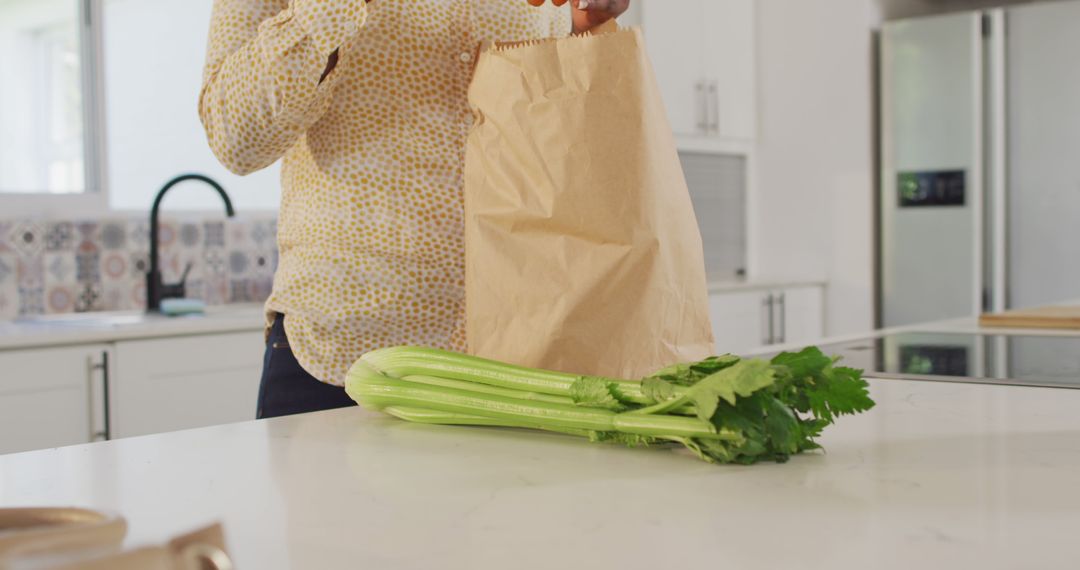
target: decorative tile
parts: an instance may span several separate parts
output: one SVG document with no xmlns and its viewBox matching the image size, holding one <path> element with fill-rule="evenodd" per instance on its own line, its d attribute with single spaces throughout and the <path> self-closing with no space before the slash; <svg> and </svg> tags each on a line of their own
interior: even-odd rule
<svg viewBox="0 0 1080 570">
<path fill-rule="evenodd" d="M 17 289 L 9 289 L 0 285 L 0 320 L 10 320 L 17 317 L 19 307 Z"/>
<path fill-rule="evenodd" d="M 107 284 L 103 286 L 102 305 L 104 310 L 111 311 L 130 310 L 134 308 L 130 293 L 130 284 L 115 284 Z"/>
<path fill-rule="evenodd" d="M 103 282 L 113 282 L 130 279 L 129 265 L 130 259 L 128 252 L 111 251 L 103 254 L 101 261 L 101 274 Z"/>
<path fill-rule="evenodd" d="M 123 249 L 127 246 L 128 234 L 126 223 L 121 221 L 112 221 L 104 223 L 101 227 L 101 244 L 104 250 L 119 250 Z"/>
<path fill-rule="evenodd" d="M 203 258 L 204 264 L 204 275 L 211 276 L 224 276 L 226 273 L 226 260 L 224 250 L 220 248 L 205 249 Z"/>
<path fill-rule="evenodd" d="M 251 270 L 250 272 L 253 277 L 272 277 L 274 271 L 273 264 L 276 257 L 273 251 L 256 251 L 251 258 Z"/>
<path fill-rule="evenodd" d="M 95 248 L 100 249 L 100 225 L 95 221 L 81 221 L 76 224 L 76 242 L 80 244 L 87 243 L 93 244 Z"/>
<path fill-rule="evenodd" d="M 74 306 L 74 312 L 87 312 L 103 310 L 103 303 L 102 288 L 99 283 L 82 283 L 77 290 Z"/>
<path fill-rule="evenodd" d="M 229 302 L 234 303 L 243 303 L 255 301 L 252 295 L 252 293 L 249 279 L 234 279 L 230 281 L 230 291 Z"/>
<path fill-rule="evenodd" d="M 247 276 L 251 263 L 251 256 L 247 253 L 243 251 L 231 251 L 228 255 L 228 265 L 230 275 L 234 278 L 241 278 Z"/>
<path fill-rule="evenodd" d="M 272 278 L 258 278 L 252 280 L 252 292 L 253 300 L 259 302 L 263 302 L 270 296 L 273 282 Z"/>
<path fill-rule="evenodd" d="M 17 283 L 14 273 L 14 266 L 13 253 L 0 253 L 0 264 L 9 263 L 11 268 L 6 279 L 0 279 L 0 319 L 5 320 L 13 319 L 18 316 L 19 304 L 19 299 Z"/>
<path fill-rule="evenodd" d="M 71 252 L 53 252 L 44 254 L 45 283 L 73 283 L 75 280 L 75 253 Z"/>
<path fill-rule="evenodd" d="M 13 284 L 16 280 L 16 256 L 12 253 L 8 253 L 0 252 L 0 285 L 10 281 Z"/>
<path fill-rule="evenodd" d="M 76 256 L 76 280 L 82 283 L 98 283 L 101 281 L 100 260 L 100 254 L 96 252 L 91 253 L 78 253 Z"/>
<path fill-rule="evenodd" d="M 129 266 L 131 270 L 131 276 L 144 279 L 149 270 L 150 265 L 149 260 L 149 253 L 142 251 L 130 252 L 130 262 Z"/>
<path fill-rule="evenodd" d="M 225 247 L 225 233 L 224 222 L 218 221 L 214 222 L 204 222 L 204 246 L 208 248 L 215 247 Z"/>
<path fill-rule="evenodd" d="M 177 252 L 159 252 L 159 270 L 161 271 L 162 277 L 165 283 L 174 283 L 179 281 L 183 270 L 183 267 L 181 263 L 180 256 Z"/>
<path fill-rule="evenodd" d="M 149 225 L 143 215 L 97 220 L 0 220 L 0 320 L 32 314 L 137 309 L 145 308 L 145 275 L 148 270 Z M 273 218 L 249 219 L 165 219 L 161 220 L 159 239 L 163 275 L 167 282 L 177 282 L 186 265 L 193 264 L 186 283 L 188 296 L 202 299 L 209 304 L 263 301 L 269 296 L 278 259 L 276 244 L 277 220 Z"/>
<path fill-rule="evenodd" d="M 188 272 L 188 281 L 201 278 L 203 273 L 204 264 L 203 257 L 203 251 L 184 250 L 177 253 L 178 264 L 182 273 L 190 263 L 191 268 Z"/>
<path fill-rule="evenodd" d="M 8 235 L 8 240 L 16 251 L 25 257 L 31 257 L 39 255 L 44 248 L 44 230 L 41 225 L 33 221 L 22 221 L 14 225 L 11 229 Z"/>
<path fill-rule="evenodd" d="M 241 249 L 249 245 L 249 237 L 250 229 L 248 223 L 242 220 L 229 219 L 225 222 L 226 240 L 225 246 L 231 250 Z"/>
<path fill-rule="evenodd" d="M 23 316 L 40 315 L 45 313 L 44 296 L 44 291 L 41 286 L 25 287 L 18 287 L 19 316 Z"/>
<path fill-rule="evenodd" d="M 35 257 L 20 257 L 16 258 L 16 271 L 17 281 L 20 287 L 31 288 L 39 288 L 43 287 L 44 281 L 44 259 L 40 256 Z"/>
<path fill-rule="evenodd" d="M 273 241 L 274 237 L 273 233 L 271 233 L 269 221 L 256 221 L 251 224 L 251 231 L 250 233 L 252 242 L 256 245 L 262 247 Z"/>
<path fill-rule="evenodd" d="M 226 278 L 222 277 L 210 277 L 204 279 L 203 288 L 203 300 L 210 305 L 217 305 L 226 303 L 229 298 L 228 282 Z"/>
<path fill-rule="evenodd" d="M 140 220 L 132 220 L 128 222 L 128 228 L 129 246 L 133 249 L 144 249 L 148 248 L 149 242 L 149 222 L 144 219 Z"/>
<path fill-rule="evenodd" d="M 12 222 L 0 222 L 0 253 L 5 253 L 15 251 L 9 239 L 14 223 Z"/>
<path fill-rule="evenodd" d="M 63 285 L 58 285 L 48 289 L 46 297 L 46 310 L 48 314 L 67 313 L 73 311 L 75 304 L 75 295 L 74 291 L 71 287 Z"/>
<path fill-rule="evenodd" d="M 177 242 L 178 232 L 176 222 L 163 220 L 159 222 L 158 233 L 158 244 L 160 249 L 169 249 Z"/>
<path fill-rule="evenodd" d="M 130 289 L 130 298 L 131 307 L 138 309 L 145 310 L 146 306 L 146 285 L 144 281 L 131 286 Z"/>
<path fill-rule="evenodd" d="M 179 230 L 179 242 L 183 247 L 190 248 L 199 247 L 202 236 L 202 232 L 200 226 L 197 224 L 188 222 L 180 225 Z"/>
<path fill-rule="evenodd" d="M 57 222 L 47 224 L 44 237 L 46 251 L 51 252 L 63 252 L 73 250 L 75 242 L 75 230 L 74 225 L 70 222 Z"/>
<path fill-rule="evenodd" d="M 185 285 L 187 298 L 204 299 L 205 301 L 205 284 L 201 277 L 195 277 L 193 278 L 189 278 Z"/>
</svg>

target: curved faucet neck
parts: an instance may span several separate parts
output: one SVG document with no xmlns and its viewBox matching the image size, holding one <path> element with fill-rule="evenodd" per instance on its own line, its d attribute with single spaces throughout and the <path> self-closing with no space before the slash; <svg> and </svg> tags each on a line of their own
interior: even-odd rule
<svg viewBox="0 0 1080 570">
<path fill-rule="evenodd" d="M 160 308 L 161 293 L 163 284 L 160 273 L 158 245 L 159 221 L 159 214 L 161 203 L 166 193 L 175 186 L 186 181 L 200 181 L 214 188 L 222 199 L 227 217 L 235 217 L 235 212 L 229 196 L 218 182 L 204 175 L 198 174 L 184 174 L 169 180 L 158 192 L 153 202 L 150 214 L 149 243 L 150 241 L 149 266 L 147 277 L 147 310 L 156 310 Z"/>
</svg>

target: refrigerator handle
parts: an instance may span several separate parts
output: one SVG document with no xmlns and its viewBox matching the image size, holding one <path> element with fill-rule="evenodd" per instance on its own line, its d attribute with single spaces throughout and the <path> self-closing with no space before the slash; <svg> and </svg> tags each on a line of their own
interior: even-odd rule
<svg viewBox="0 0 1080 570">
<path fill-rule="evenodd" d="M 778 327 L 779 332 L 777 335 L 777 342 L 781 344 L 786 343 L 786 304 L 785 293 L 781 292 L 777 298 L 777 303 L 779 306 L 779 323 Z"/>
<path fill-rule="evenodd" d="M 707 133 L 709 125 L 708 118 L 708 104 L 706 88 L 706 84 L 704 80 L 698 80 L 695 85 L 695 94 L 696 100 L 695 104 L 696 118 L 696 124 L 698 131 L 702 134 Z"/>
<path fill-rule="evenodd" d="M 762 329 L 763 334 L 762 345 L 765 346 L 773 344 L 775 339 L 773 326 L 774 320 L 774 297 L 772 293 L 768 293 L 763 299 L 763 311 L 762 315 L 766 324 Z"/>
<path fill-rule="evenodd" d="M 720 127 L 719 108 L 719 91 L 718 82 L 711 80 L 708 84 L 708 91 L 709 95 L 708 100 L 708 130 L 710 134 L 719 134 Z"/>
</svg>

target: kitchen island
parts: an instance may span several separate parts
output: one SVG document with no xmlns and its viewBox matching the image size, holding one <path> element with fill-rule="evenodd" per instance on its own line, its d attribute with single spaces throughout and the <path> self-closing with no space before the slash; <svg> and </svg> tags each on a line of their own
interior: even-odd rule
<svg viewBox="0 0 1080 570">
<path fill-rule="evenodd" d="M 0 456 L 0 506 L 75 505 L 118 511 L 130 519 L 130 545 L 154 542 L 214 520 L 223 521 L 239 569 L 299 568 L 447 569 L 654 568 L 689 566 L 740 568 L 1066 568 L 1078 564 L 1075 546 L 1080 519 L 1080 390 L 881 379 L 870 381 L 877 408 L 861 416 L 843 418 L 821 439 L 828 452 L 795 457 L 786 464 L 710 466 L 681 451 L 594 444 L 559 435 L 512 430 L 413 425 L 356 408 L 4 456 Z"/>
</svg>

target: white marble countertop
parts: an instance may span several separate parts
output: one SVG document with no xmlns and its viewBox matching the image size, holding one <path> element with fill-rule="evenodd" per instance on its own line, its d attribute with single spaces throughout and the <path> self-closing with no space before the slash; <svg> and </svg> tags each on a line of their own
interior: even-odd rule
<svg viewBox="0 0 1080 570">
<path fill-rule="evenodd" d="M 265 321 L 263 305 L 253 303 L 208 307 L 204 315 L 170 317 L 161 315 L 150 315 L 140 312 L 104 312 L 49 316 L 23 321 L 0 321 L 0 350 L 111 342 L 123 340 L 260 330 L 264 328 Z"/>
<path fill-rule="evenodd" d="M 826 285 L 825 280 L 803 279 L 738 279 L 710 277 L 707 284 L 709 293 L 719 293 L 749 291 L 787 289 L 805 287 L 822 287 Z"/>
<path fill-rule="evenodd" d="M 297 568 L 449 569 L 654 568 L 693 566 L 751 569 L 1076 568 L 1076 531 L 1080 526 L 1080 391 L 874 379 L 871 390 L 879 406 L 862 416 L 844 418 L 822 438 L 828 453 L 797 456 L 784 465 L 713 466 L 676 451 L 634 449 L 590 443 L 558 435 L 509 430 L 412 425 L 355 408 L 0 457 L 0 505 L 76 505 L 115 510 L 129 517 L 132 544 L 157 541 L 213 520 L 223 520 L 239 569 Z"/>
</svg>

